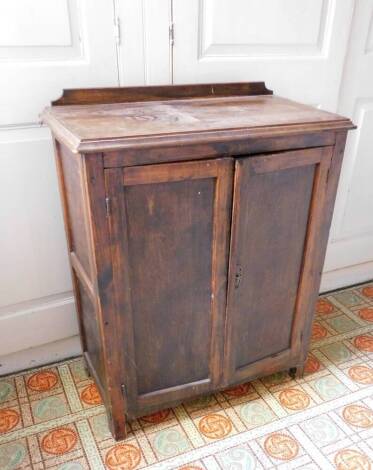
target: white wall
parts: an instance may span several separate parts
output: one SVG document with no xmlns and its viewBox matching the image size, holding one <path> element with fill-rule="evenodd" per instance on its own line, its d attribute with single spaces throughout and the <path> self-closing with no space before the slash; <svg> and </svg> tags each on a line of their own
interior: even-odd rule
<svg viewBox="0 0 373 470">
<path fill-rule="evenodd" d="M 80 350 L 63 227 L 50 134 L 48 130 L 38 124 L 38 115 L 44 106 L 60 95 L 63 88 L 237 80 L 265 80 L 277 93 L 342 113 L 353 118 L 360 127 L 349 139 L 322 285 L 324 290 L 373 278 L 372 175 L 373 123 L 372 114 L 373 2 L 368 0 L 284 0 L 278 13 L 259 0 L 84 0 L 3 0 L 0 4 L 0 362 L 0 374 L 78 354 Z M 174 45 L 170 39 L 169 26 L 174 21 Z M 241 28 L 236 27 L 245 17 Z"/>
</svg>

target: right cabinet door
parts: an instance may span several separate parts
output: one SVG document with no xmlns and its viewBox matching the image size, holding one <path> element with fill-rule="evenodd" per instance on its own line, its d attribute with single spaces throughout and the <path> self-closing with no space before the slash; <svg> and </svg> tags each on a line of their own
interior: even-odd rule
<svg viewBox="0 0 373 470">
<path fill-rule="evenodd" d="M 226 328 L 225 382 L 230 383 L 242 381 L 279 370 L 283 367 L 299 365 L 304 361 L 311 327 L 314 307 L 318 291 L 325 248 L 325 241 L 320 242 L 319 233 L 323 227 L 325 191 L 333 147 L 324 147 L 252 157 L 244 157 L 236 160 L 228 288 L 228 298 Z"/>
</svg>

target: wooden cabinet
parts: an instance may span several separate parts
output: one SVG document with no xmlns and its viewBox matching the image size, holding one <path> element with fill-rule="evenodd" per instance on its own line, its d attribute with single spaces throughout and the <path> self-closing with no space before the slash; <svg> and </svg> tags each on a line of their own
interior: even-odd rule
<svg viewBox="0 0 373 470">
<path fill-rule="evenodd" d="M 284 369 L 301 373 L 305 361 L 347 130 L 353 127 L 348 119 L 276 97 L 261 83 L 70 90 L 42 115 L 53 131 L 82 343 L 85 359 L 105 402 L 114 438 L 124 437 L 126 420 L 168 407 L 183 400 Z"/>
</svg>

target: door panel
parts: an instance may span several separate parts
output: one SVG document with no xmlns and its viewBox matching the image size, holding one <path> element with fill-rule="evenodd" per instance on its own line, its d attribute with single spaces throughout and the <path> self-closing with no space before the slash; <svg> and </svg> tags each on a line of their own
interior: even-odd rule
<svg viewBox="0 0 373 470">
<path fill-rule="evenodd" d="M 182 181 L 137 185 L 125 187 L 124 196 L 126 201 L 129 243 L 129 267 L 131 274 L 131 285 L 135 351 L 137 368 L 142 371 L 138 376 L 138 392 L 142 394 L 186 383 L 202 380 L 209 377 L 209 358 L 211 319 L 208 314 L 211 300 L 212 237 L 214 182 L 212 178 Z"/>
<path fill-rule="evenodd" d="M 237 351 L 235 367 L 240 368 L 265 357 L 282 351 L 290 347 L 291 334 L 289 326 L 292 322 L 298 281 L 301 269 L 303 249 L 304 244 L 315 169 L 315 165 L 311 165 L 250 176 L 247 182 L 246 195 L 242 198 L 241 209 L 244 220 L 239 224 L 238 245 L 240 246 L 237 260 L 242 272 L 240 285 L 236 284 L 236 302 L 242 307 L 237 310 L 235 320 L 240 331 L 236 342 Z M 269 334 L 272 328 L 276 335 Z"/>
<path fill-rule="evenodd" d="M 315 229 L 311 226 L 319 223 L 325 186 L 325 170 L 330 158 L 330 150 L 312 149 L 252 158 L 238 158 L 236 165 L 230 264 L 227 324 L 227 366 L 228 382 L 254 375 L 259 363 L 265 368 L 265 360 L 269 363 L 272 359 L 288 361 L 289 356 L 299 356 L 301 343 L 299 338 L 306 322 L 312 321 L 311 314 L 297 308 L 302 295 L 307 296 L 306 287 L 310 280 L 301 278 L 310 274 L 305 271 L 307 253 Z M 320 186 L 321 165 L 323 182 Z"/>
<path fill-rule="evenodd" d="M 175 32 L 175 39 L 173 49 L 173 80 L 174 84 L 193 82 L 265 81 L 268 88 L 273 89 L 276 94 L 334 111 L 337 107 L 338 94 L 354 5 L 354 0 L 347 0 L 343 2 L 328 0 L 281 0 L 236 0 L 232 2 L 225 0 L 173 0 L 173 20 Z"/>
<path fill-rule="evenodd" d="M 103 86 L 118 86 L 118 73 L 116 51 L 116 42 L 113 27 L 114 12 L 113 3 L 102 0 L 91 1 L 59 0 L 35 0 L 31 2 L 23 0 L 0 2 L 0 60 L 1 66 L 0 87 L 3 91 L 0 110 L 0 126 L 38 123 L 41 110 L 53 100 L 60 97 L 64 88 Z"/>
<path fill-rule="evenodd" d="M 231 192 L 233 164 L 231 158 L 222 160 L 169 164 L 127 168 L 123 170 L 108 170 L 107 185 L 111 193 L 116 185 L 115 176 L 119 171 L 122 175 L 122 182 L 113 198 L 113 210 L 111 218 L 112 238 L 122 244 L 113 257 L 120 256 L 115 275 L 118 292 L 125 292 L 126 302 L 121 308 L 124 324 L 133 326 L 124 328 L 122 339 L 129 347 L 128 376 L 124 381 L 130 388 L 128 392 L 132 398 L 132 409 L 136 409 L 140 399 L 142 408 L 195 394 L 197 390 L 207 390 L 218 385 L 221 375 L 226 288 Z M 125 236 L 120 237 L 120 229 Z"/>
</svg>

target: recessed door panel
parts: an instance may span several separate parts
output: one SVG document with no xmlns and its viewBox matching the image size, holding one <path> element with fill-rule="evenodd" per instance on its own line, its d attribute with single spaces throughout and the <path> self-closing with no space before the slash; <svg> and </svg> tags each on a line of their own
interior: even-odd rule
<svg viewBox="0 0 373 470">
<path fill-rule="evenodd" d="M 315 164 L 296 168 L 291 168 L 252 176 L 247 185 L 247 195 L 241 206 L 244 223 L 240 225 L 239 238 L 248 242 L 239 244 L 238 266 L 242 271 L 240 284 L 236 283 L 236 302 L 245 308 L 237 309 L 235 318 L 238 334 L 237 352 L 235 366 L 239 368 L 268 356 L 290 348 L 292 321 L 301 266 L 315 169 Z"/>
<path fill-rule="evenodd" d="M 137 374 L 138 390 L 141 394 L 209 378 L 209 359 L 211 319 L 210 315 L 213 221 L 214 177 L 189 181 L 180 181 L 128 186 L 123 189 L 127 213 L 129 260 L 136 365 L 141 373 Z"/>
</svg>

